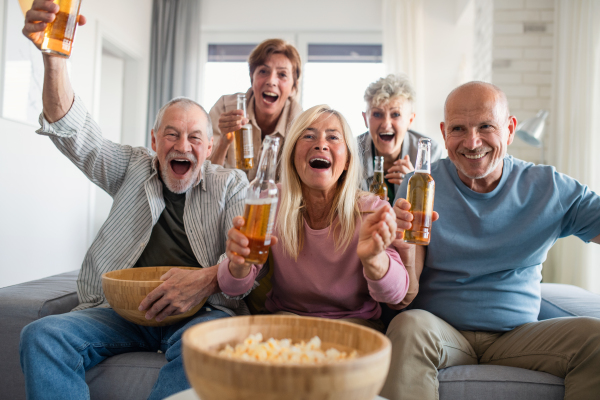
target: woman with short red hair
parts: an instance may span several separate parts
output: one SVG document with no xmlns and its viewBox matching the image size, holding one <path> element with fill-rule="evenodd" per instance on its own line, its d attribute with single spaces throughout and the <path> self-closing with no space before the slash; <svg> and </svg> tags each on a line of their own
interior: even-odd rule
<svg viewBox="0 0 600 400">
<path fill-rule="evenodd" d="M 248 59 L 251 82 L 251 86 L 246 93 L 246 100 L 247 118 L 243 117 L 242 111 L 237 109 L 237 94 L 225 95 L 218 100 L 210 111 L 210 116 L 214 129 L 215 143 L 211 160 L 213 164 L 219 164 L 231 168 L 235 168 L 234 137 L 231 133 L 242 128 L 246 124 L 252 124 L 254 159 L 253 169 L 246 171 L 250 181 L 255 177 L 258 164 L 258 157 L 262 141 L 266 135 L 277 136 L 283 142 L 293 119 L 302 112 L 301 106 L 294 98 L 298 91 L 298 87 L 301 74 L 301 61 L 298 52 L 292 45 L 281 39 L 270 39 L 261 43 L 253 50 Z"/>
</svg>

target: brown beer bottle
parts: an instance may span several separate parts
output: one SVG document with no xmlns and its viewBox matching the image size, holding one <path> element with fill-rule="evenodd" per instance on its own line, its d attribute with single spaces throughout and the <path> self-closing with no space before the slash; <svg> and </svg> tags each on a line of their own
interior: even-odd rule
<svg viewBox="0 0 600 400">
<path fill-rule="evenodd" d="M 267 259 L 271 241 L 271 236 L 278 199 L 278 189 L 275 182 L 278 146 L 279 146 L 279 138 L 271 136 L 266 136 L 263 142 L 258 169 L 255 179 L 250 183 L 246 200 L 244 216 L 245 223 L 240 230 L 249 240 L 250 253 L 245 259 L 247 263 L 256 264 L 263 264 Z"/>
<path fill-rule="evenodd" d="M 408 182 L 407 197 L 407 201 L 412 205 L 409 211 L 413 214 L 412 229 L 404 231 L 404 242 L 422 245 L 428 245 L 430 240 L 434 202 L 435 183 L 430 174 L 431 170 L 430 162 L 431 144 L 431 139 L 421 138 L 418 144 L 418 150 L 415 168 L 415 172 Z"/>
<path fill-rule="evenodd" d="M 369 189 L 370 192 L 375 194 L 381 199 L 387 201 L 387 187 L 384 182 L 384 171 L 383 173 L 384 157 L 382 156 L 374 156 L 374 177 Z"/>
<path fill-rule="evenodd" d="M 243 170 L 251 170 L 253 167 L 253 160 L 254 156 L 253 143 L 252 126 L 249 122 L 239 130 L 235 131 L 234 141 L 236 161 L 236 168 Z M 246 118 L 246 98 L 245 94 L 237 94 L 237 110 L 243 110 L 243 117 Z"/>
</svg>

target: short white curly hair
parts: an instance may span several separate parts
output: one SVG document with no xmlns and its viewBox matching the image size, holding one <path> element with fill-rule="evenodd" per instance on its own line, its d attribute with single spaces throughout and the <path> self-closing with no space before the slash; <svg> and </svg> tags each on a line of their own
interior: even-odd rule
<svg viewBox="0 0 600 400">
<path fill-rule="evenodd" d="M 378 106 L 391 100 L 400 97 L 404 97 L 410 104 L 412 113 L 416 94 L 411 82 L 406 75 L 401 74 L 401 75 L 390 74 L 385 77 L 378 80 L 370 84 L 365 91 L 364 98 L 366 105 L 367 111 L 371 109 L 372 106 Z"/>
</svg>

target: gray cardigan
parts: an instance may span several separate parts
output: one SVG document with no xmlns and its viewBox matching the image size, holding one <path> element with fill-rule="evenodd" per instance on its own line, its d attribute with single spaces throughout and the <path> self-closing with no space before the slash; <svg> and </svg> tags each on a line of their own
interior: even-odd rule
<svg viewBox="0 0 600 400">
<path fill-rule="evenodd" d="M 374 174 L 373 165 L 373 153 L 372 138 L 368 131 L 357 137 L 359 149 L 359 154 L 361 155 L 363 168 L 363 178 L 361 182 L 361 189 L 368 191 L 373 179 Z M 427 136 L 421 134 L 411 130 L 408 130 L 403 141 L 399 159 L 408 154 L 411 162 L 414 165 L 416 161 L 419 139 Z M 440 159 L 442 155 L 442 148 L 437 142 L 432 139 L 431 144 L 431 163 Z M 394 185 L 394 194 L 398 191 L 399 185 Z"/>
</svg>

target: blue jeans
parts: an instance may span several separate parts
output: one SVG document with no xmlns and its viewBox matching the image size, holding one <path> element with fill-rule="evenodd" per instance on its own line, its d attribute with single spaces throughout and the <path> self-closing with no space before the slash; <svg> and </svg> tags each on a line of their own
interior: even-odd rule
<svg viewBox="0 0 600 400">
<path fill-rule="evenodd" d="M 186 329 L 198 323 L 230 316 L 224 312 L 204 307 L 192 317 L 173 325 L 164 327 L 146 327 L 131 323 L 122 318 L 110 308 L 96 308 L 44 317 L 26 326 L 21 333 L 20 352 L 21 365 L 25 378 L 27 398 L 32 399 L 85 399 L 90 399 L 89 389 L 85 381 L 85 372 L 108 357 L 128 352 L 161 350 L 165 355 L 168 363 L 161 368 L 158 379 L 148 399 L 159 400 L 190 387 L 184 373 L 181 352 L 181 336 Z"/>
</svg>

